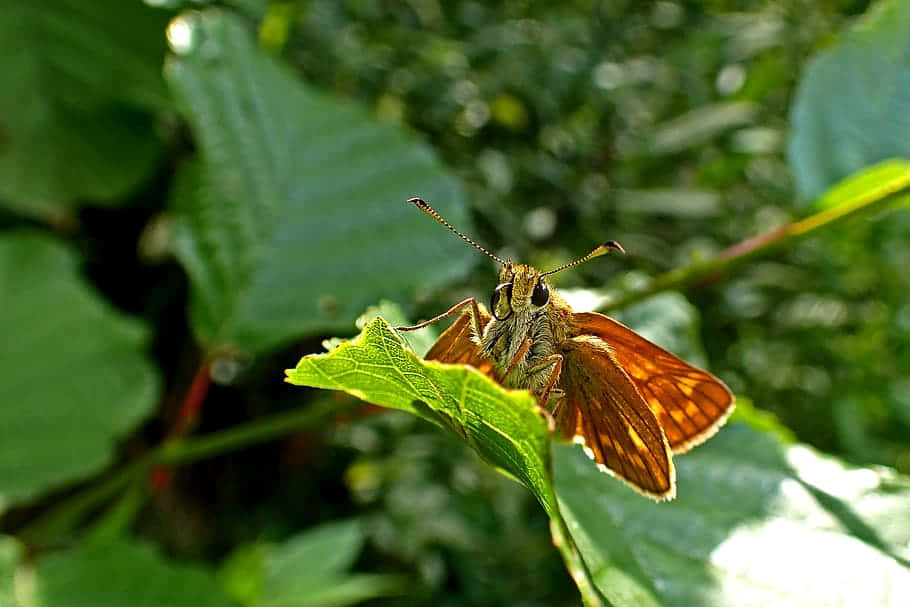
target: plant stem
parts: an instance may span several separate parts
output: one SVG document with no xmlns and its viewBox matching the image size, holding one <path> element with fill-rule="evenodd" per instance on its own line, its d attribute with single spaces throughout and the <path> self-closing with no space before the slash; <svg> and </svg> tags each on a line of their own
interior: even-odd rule
<svg viewBox="0 0 910 607">
<path fill-rule="evenodd" d="M 556 512 L 556 516 L 551 516 L 550 521 L 551 534 L 554 544 L 561 554 L 568 570 L 579 590 L 585 607 L 607 607 L 611 605 L 596 586 L 591 573 L 579 552 L 572 535 L 569 531 L 561 514 Z"/>
<path fill-rule="evenodd" d="M 361 407 L 364 403 L 351 399 L 339 403 L 332 397 L 310 406 L 277 415 L 248 424 L 238 426 L 190 440 L 166 443 L 149 454 L 152 463 L 179 465 L 214 456 L 297 431 L 301 429 L 314 426 L 323 419 Z"/>
<path fill-rule="evenodd" d="M 862 213 L 869 213 L 883 209 L 898 195 L 910 189 L 910 182 L 906 175 L 888 181 L 876 188 L 870 188 L 861 195 L 853 197 L 841 204 L 836 204 L 806 218 L 768 231 L 747 239 L 724 250 L 713 260 L 697 263 L 662 274 L 640 289 L 624 293 L 599 307 L 604 312 L 623 308 L 667 290 L 680 290 L 702 283 L 716 281 L 727 271 L 784 244 L 793 244 L 821 228 L 832 225 Z"/>
<path fill-rule="evenodd" d="M 46 546 L 61 538 L 93 511 L 114 497 L 138 477 L 147 473 L 156 466 L 184 464 L 231 451 L 317 425 L 326 419 L 362 406 L 361 402 L 352 399 L 340 402 L 331 397 L 312 405 L 190 440 L 179 440 L 167 441 L 138 459 L 111 473 L 105 478 L 83 489 L 56 505 L 33 521 L 22 530 L 22 536 L 27 543 L 33 546 Z"/>
<path fill-rule="evenodd" d="M 210 366 L 207 360 L 203 360 L 198 367 L 177 414 L 175 421 L 169 432 L 169 438 L 182 436 L 195 424 L 200 414 L 211 384 Z"/>
</svg>

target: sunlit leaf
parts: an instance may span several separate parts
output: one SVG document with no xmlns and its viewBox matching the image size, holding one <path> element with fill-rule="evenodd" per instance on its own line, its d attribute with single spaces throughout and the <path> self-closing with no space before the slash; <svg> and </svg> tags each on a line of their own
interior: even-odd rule
<svg viewBox="0 0 910 607">
<path fill-rule="evenodd" d="M 163 32 L 168 14 L 138 2 L 65 0 L 22 2 L 15 0 L 0 0 L 0 197 L 0 202 L 30 214 L 56 213 L 81 198 L 100 203 L 116 203 L 151 173 L 161 149 L 152 111 L 166 107 L 168 103 L 160 72 L 165 49 Z"/>
<path fill-rule="evenodd" d="M 472 368 L 421 360 L 409 350 L 404 349 L 402 341 L 383 319 L 377 318 L 366 326 L 360 336 L 351 342 L 344 342 L 328 354 L 304 356 L 295 369 L 287 370 L 287 380 L 292 384 L 344 391 L 368 402 L 411 412 L 458 433 L 487 461 L 510 474 L 530 489 L 552 514 L 556 509 L 548 472 L 549 440 L 546 424 L 528 392 L 507 390 Z"/>
<path fill-rule="evenodd" d="M 788 146 L 789 161 L 801 194 L 808 200 L 819 196 L 832 184 L 866 166 L 891 157 L 910 157 L 910 4 L 904 0 L 881 0 L 843 35 L 835 45 L 817 54 L 804 70 L 791 111 L 792 128 Z"/>
<path fill-rule="evenodd" d="M 199 160 L 186 168 L 174 196 L 177 255 L 192 279 L 191 321 L 197 337 L 209 349 L 260 351 L 305 334 L 347 329 L 366 305 L 380 297 L 405 298 L 461 275 L 475 256 L 455 239 L 441 237 L 440 228 L 404 200 L 418 194 L 432 202 L 451 222 L 470 230 L 460 190 L 427 148 L 401 129 L 376 121 L 362 107 L 315 92 L 257 46 L 243 22 L 224 11 L 210 10 L 200 13 L 186 13 L 173 22 L 170 29 L 185 32 L 166 65 L 166 74 L 199 145 Z"/>
<path fill-rule="evenodd" d="M 21 561 L 25 551 L 24 547 L 17 539 L 10 536 L 0 535 L 0 606 L 7 607 L 17 606 L 17 600 L 15 594 L 15 572 Z"/>
<path fill-rule="evenodd" d="M 156 372 L 143 353 L 147 338 L 147 327 L 113 309 L 78 276 L 74 253 L 47 237 L 24 233 L 4 236 L 0 241 L 0 332 L 4 336 L 0 356 L 0 494 L 0 512 L 12 501 L 25 499 L 69 481 L 80 479 L 110 463 L 116 439 L 149 413 L 157 399 L 159 385 Z"/>
<path fill-rule="evenodd" d="M 910 594 L 910 518 L 910 481 L 887 470 L 851 468 L 802 446 L 783 447 L 773 438 L 733 423 L 704 445 L 676 460 L 679 491 L 673 502 L 658 504 L 645 501 L 593 469 L 585 456 L 576 448 L 562 445 L 554 449 L 555 475 L 562 511 L 602 592 L 616 605 L 704 606 L 825 605 L 901 606 Z"/>
</svg>

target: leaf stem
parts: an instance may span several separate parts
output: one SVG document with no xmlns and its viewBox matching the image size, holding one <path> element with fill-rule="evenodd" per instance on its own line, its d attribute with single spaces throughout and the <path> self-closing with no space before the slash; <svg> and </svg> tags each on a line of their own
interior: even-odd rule
<svg viewBox="0 0 910 607">
<path fill-rule="evenodd" d="M 200 414 L 211 384 L 210 366 L 207 360 L 203 360 L 197 369 L 178 412 L 174 423 L 169 432 L 169 439 L 181 436 L 187 432 L 196 422 Z"/>
</svg>

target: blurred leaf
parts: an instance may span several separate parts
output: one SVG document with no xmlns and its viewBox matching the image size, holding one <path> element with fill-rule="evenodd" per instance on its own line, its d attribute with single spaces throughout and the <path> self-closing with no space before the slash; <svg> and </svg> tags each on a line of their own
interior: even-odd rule
<svg viewBox="0 0 910 607">
<path fill-rule="evenodd" d="M 660 504 L 644 501 L 595 470 L 580 449 L 561 445 L 554 448 L 554 468 L 561 509 L 601 590 L 615 605 L 742 606 L 753 605 L 903 605 L 910 594 L 910 518 L 910 481 L 885 469 L 854 469 L 802 446 L 784 447 L 772 438 L 734 423 L 702 447 L 676 460 L 680 491 L 676 501 Z"/>
<path fill-rule="evenodd" d="M 226 564 L 223 577 L 233 595 L 251 607 L 340 607 L 357 603 L 374 597 L 402 593 L 402 580 L 396 576 L 347 573 L 362 548 L 364 537 L 357 520 L 329 524 L 307 531 L 278 544 L 262 544 L 235 552 Z"/>
<path fill-rule="evenodd" d="M 555 501 L 549 477 L 549 439 L 546 424 L 527 391 L 506 390 L 471 367 L 447 365 L 431 361 L 422 361 L 403 347 L 403 342 L 382 318 L 375 318 L 354 341 L 345 342 L 330 353 L 303 357 L 295 369 L 287 370 L 287 381 L 293 384 L 344 391 L 365 401 L 410 412 L 458 433 L 487 461 L 517 479 L 530 489 L 551 516 L 556 514 Z"/>
<path fill-rule="evenodd" d="M 199 143 L 201 161 L 186 168 L 174 197 L 176 220 L 176 253 L 192 278 L 191 322 L 197 337 L 209 350 L 239 348 L 257 353 L 302 335 L 331 330 L 346 330 L 362 308 L 379 296 L 411 297 L 418 285 L 427 289 L 462 275 L 475 255 L 454 238 L 445 238 L 438 226 L 404 200 L 420 193 L 453 223 L 470 230 L 460 190 L 427 149 L 401 130 L 375 121 L 362 108 L 320 94 L 301 83 L 287 70 L 255 45 L 240 21 L 226 12 L 210 10 L 181 16 L 171 27 L 186 28 L 186 41 L 167 62 L 166 74 Z"/>
<path fill-rule="evenodd" d="M 10 536 L 0 535 L 0 607 L 18 607 L 18 601 L 15 595 L 15 572 L 21 560 L 24 553 L 24 547 L 17 539 Z"/>
<path fill-rule="evenodd" d="M 865 166 L 890 157 L 910 157 L 910 4 L 904 0 L 880 0 L 832 47 L 817 54 L 804 70 L 791 110 L 792 127 L 788 147 L 788 157 L 800 192 L 807 200 L 819 196 L 831 185 Z"/>
<path fill-rule="evenodd" d="M 0 512 L 12 501 L 25 499 L 65 483 L 90 475 L 110 463 L 115 439 L 135 426 L 153 408 L 158 396 L 158 377 L 143 352 L 147 337 L 146 326 L 111 309 L 77 274 L 76 259 L 69 250 L 45 236 L 22 233 L 0 237 L 0 332 L 4 337 L 0 355 L 0 453 Z"/>
<path fill-rule="evenodd" d="M 210 573 L 200 568 L 164 560 L 150 547 L 122 540 L 115 542 L 94 542 L 68 551 L 52 554 L 39 560 L 34 570 L 35 607 L 103 607 L 142 606 L 193 607 L 226 606 L 231 604 L 216 583 Z"/>
<path fill-rule="evenodd" d="M 625 189 L 616 191 L 614 205 L 619 211 L 632 214 L 659 214 L 683 218 L 698 217 L 713 217 L 720 213 L 722 200 L 720 194 L 711 190 L 679 187 L 672 188 Z"/>
<path fill-rule="evenodd" d="M 151 111 L 167 108 L 168 102 L 160 72 L 165 49 L 164 35 L 167 13 L 137 2 L 64 0 L 27 2 L 0 0 L 0 202 L 28 214 L 54 213 L 82 198 L 114 205 L 151 174 L 161 149 Z"/>
<path fill-rule="evenodd" d="M 753 124 L 759 107 L 752 102 L 733 101 L 731 102 L 718 102 L 694 109 L 663 124 L 659 125 L 649 134 L 643 147 L 630 153 L 631 156 L 644 155 L 657 156 L 675 153 L 701 145 L 729 130 Z"/>
<path fill-rule="evenodd" d="M 293 537 L 272 548 L 265 564 L 264 587 L 265 594 L 281 594 L 294 587 L 300 581 L 312 582 L 324 577 L 342 572 L 351 567 L 363 545 L 364 537 L 358 522 L 354 520 L 324 525 Z"/>
<path fill-rule="evenodd" d="M 889 194 L 910 187 L 910 160 L 900 159 L 891 159 L 865 167 L 832 185 L 812 204 L 811 211 L 816 213 L 844 205 L 859 205 L 880 200 Z M 904 195 L 889 204 L 890 209 L 905 202 Z"/>
<path fill-rule="evenodd" d="M 754 430 L 774 435 L 782 444 L 791 444 L 796 442 L 796 437 L 790 429 L 783 425 L 774 413 L 756 408 L 751 399 L 738 395 L 736 399 L 736 408 L 731 416 L 730 420 L 744 423 Z"/>
</svg>

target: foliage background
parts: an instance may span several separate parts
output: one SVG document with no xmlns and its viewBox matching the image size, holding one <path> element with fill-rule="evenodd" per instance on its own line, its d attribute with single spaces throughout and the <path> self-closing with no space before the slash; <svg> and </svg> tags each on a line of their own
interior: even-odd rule
<svg viewBox="0 0 910 607">
<path fill-rule="evenodd" d="M 94 606 L 117 597 L 96 569 L 120 564 L 124 593 L 141 588 L 152 604 L 195 604 L 194 592 L 215 604 L 342 604 L 376 596 L 375 604 L 576 605 L 578 593 L 550 541 L 547 516 L 522 487 L 485 467 L 460 441 L 409 415 L 364 410 L 344 397 L 284 386 L 281 373 L 329 336 L 353 334 L 353 320 L 370 303 L 394 299 L 410 318 L 427 317 L 469 294 L 484 298 L 491 288 L 493 267 L 402 201 L 416 193 L 435 203 L 454 224 L 501 255 L 548 267 L 576 257 L 607 238 L 621 241 L 630 255 L 598 260 L 557 277 L 561 288 L 628 289 L 647 277 L 713 257 L 724 248 L 804 216 L 827 186 L 863 166 L 891 156 L 908 155 L 908 12 L 856 42 L 856 70 L 808 69 L 810 58 L 837 46 L 840 32 L 870 7 L 860 1 L 698 2 L 427 2 L 237 0 L 199 14 L 199 3 L 46 2 L 26 4 L 0 0 L 0 302 L 0 321 L 11 346 L 0 357 L 0 515 L 0 573 L 0 599 L 53 605 L 74 588 L 97 588 Z M 656 307 L 625 311 L 627 323 L 671 332 L 677 351 L 709 365 L 741 398 L 747 419 L 858 466 L 882 465 L 910 475 L 910 213 L 896 212 L 842 222 Z M 229 440 L 197 456 L 142 460 L 158 446 L 250 426 L 283 414 L 271 440 Z M 876 144 L 852 148 L 823 141 L 833 123 Z M 183 50 L 177 22 L 204 34 Z M 877 60 L 876 43 L 897 53 L 889 72 Z M 37 586 L 22 590 L 24 569 L 36 571 Z"/>
</svg>

